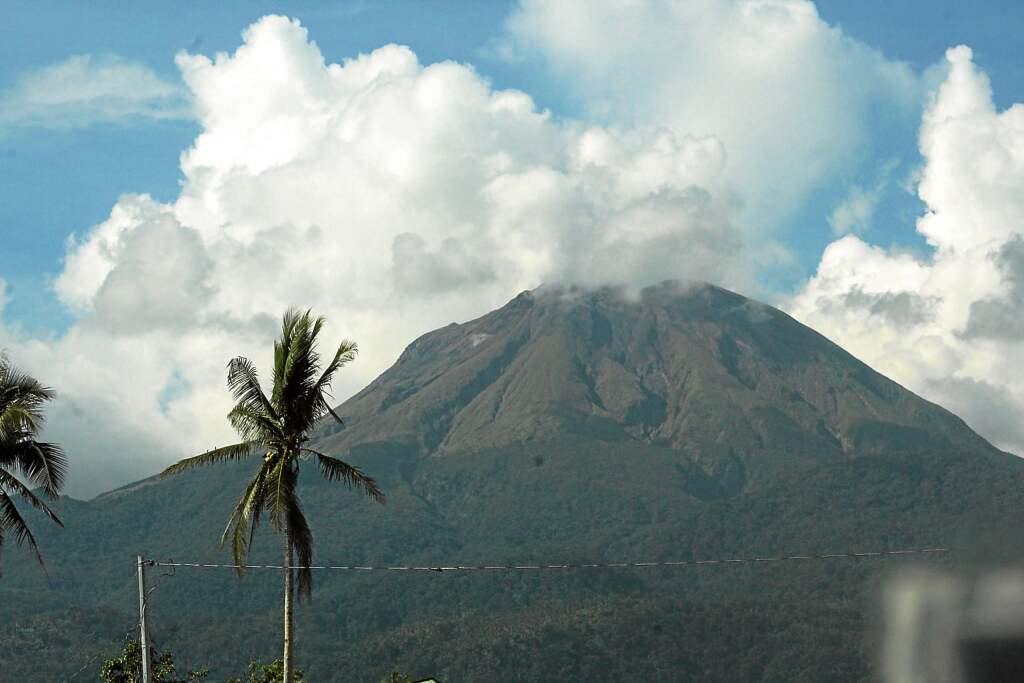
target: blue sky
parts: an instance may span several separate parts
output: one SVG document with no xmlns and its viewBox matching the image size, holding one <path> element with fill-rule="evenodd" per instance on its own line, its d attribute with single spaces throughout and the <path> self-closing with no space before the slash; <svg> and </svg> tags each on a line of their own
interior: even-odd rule
<svg viewBox="0 0 1024 683">
<path fill-rule="evenodd" d="M 29 368 L 59 368 L 46 380 L 64 388 L 62 440 L 77 440 L 90 412 L 141 406 L 139 419 L 126 418 L 79 448 L 81 462 L 95 463 L 96 476 L 78 475 L 81 493 L 93 493 L 114 479 L 141 475 L 212 438 L 223 438 L 221 389 L 221 355 L 262 347 L 278 309 L 289 303 L 314 304 L 367 349 L 338 398 L 354 391 L 389 364 L 405 343 L 432 327 L 481 314 L 527 287 L 558 279 L 637 286 L 662 276 L 709 279 L 781 306 L 914 390 L 953 408 L 1002 446 L 1020 449 L 1024 439 L 1010 416 L 1024 404 L 1013 374 L 999 364 L 1024 356 L 1016 341 L 993 338 L 994 317 L 1018 305 L 1007 260 L 1016 233 L 1018 160 L 1011 106 L 1024 100 L 1024 61 L 1018 55 L 1024 8 L 1020 2 L 888 2 L 716 0 L 703 5 L 649 0 L 624 9 L 605 2 L 500 2 L 94 3 L 8 2 L 8 32 L 0 48 L 0 277 L 0 345 Z M 101 399 L 101 379 L 133 368 L 138 395 Z M 130 465 L 104 454 L 120 438 L 153 455 Z M 317 60 L 340 64 L 359 56 L 387 77 L 366 81 L 355 62 L 329 77 Z M 264 252 L 296 246 L 296 257 L 270 277 Z M 272 81 L 276 58 L 285 60 L 286 80 Z M 299 24 L 261 20 L 271 12 L 295 18 Z M 447 59 L 468 68 L 424 69 Z M 257 103 L 250 112 L 234 105 L 240 97 Z M 388 44 L 407 45 L 412 52 L 377 50 Z M 510 89 L 529 95 L 528 104 L 502 92 Z M 954 279 L 975 272 L 973 289 Z M 332 111 L 328 133 L 317 128 Z"/>
</svg>

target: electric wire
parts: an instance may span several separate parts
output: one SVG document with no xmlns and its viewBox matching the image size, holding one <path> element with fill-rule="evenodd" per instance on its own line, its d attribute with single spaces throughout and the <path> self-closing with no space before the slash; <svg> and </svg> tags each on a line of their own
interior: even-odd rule
<svg viewBox="0 0 1024 683">
<path fill-rule="evenodd" d="M 804 561 L 939 554 L 953 552 L 948 548 L 921 548 L 880 551 L 815 554 L 783 555 L 776 556 L 693 560 L 626 562 L 559 563 L 462 565 L 456 564 L 407 566 L 327 565 L 293 566 L 293 570 L 318 570 L 403 572 L 515 571 L 573 569 L 607 569 L 649 567 L 690 566 L 767 563 L 793 561 Z M 150 566 L 191 568 L 247 569 L 284 570 L 284 565 L 234 564 L 190 562 L 164 562 L 149 559 Z"/>
<path fill-rule="evenodd" d="M 476 571 L 530 571 L 586 569 L 612 569 L 666 567 L 685 567 L 832 560 L 839 559 L 884 558 L 899 556 L 921 556 L 942 554 L 954 552 L 949 548 L 934 547 L 877 551 L 812 554 L 780 555 L 761 557 L 727 558 L 695 560 L 620 562 L 559 563 L 462 565 L 456 564 L 430 565 L 325 565 L 293 566 L 292 570 L 328 570 L 362 572 L 434 572 L 438 573 Z M 152 567 L 183 568 L 245 569 L 264 570 L 284 570 L 284 565 L 238 564 L 163 561 L 143 558 L 144 565 Z M 63 682 L 70 683 L 101 655 L 94 655 L 76 672 Z M 140 625 L 136 622 L 125 632 L 125 640 Z M 153 585 L 147 593 L 151 593 L 157 588 Z M 174 574 L 163 574 L 169 577 Z"/>
</svg>

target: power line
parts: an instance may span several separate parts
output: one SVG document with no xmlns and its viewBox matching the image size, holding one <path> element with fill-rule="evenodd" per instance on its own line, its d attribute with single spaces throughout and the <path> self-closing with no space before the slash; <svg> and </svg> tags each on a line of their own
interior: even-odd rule
<svg viewBox="0 0 1024 683">
<path fill-rule="evenodd" d="M 818 554 L 783 555 L 763 557 L 729 558 L 697 560 L 630 562 L 610 562 L 539 564 L 511 564 L 398 566 L 330 565 L 295 566 L 291 569 L 354 571 L 400 572 L 510 571 L 592 569 L 612 569 L 658 567 L 683 567 L 832 560 L 837 559 L 886 558 L 897 556 L 922 556 L 954 552 L 948 548 L 922 548 L 879 551 Z M 140 567 L 197 568 L 231 569 L 282 570 L 286 568 L 282 565 L 236 564 L 160 561 L 139 557 Z M 93 660 L 89 661 L 72 678 L 82 672 Z"/>
<path fill-rule="evenodd" d="M 294 566 L 293 570 L 317 570 L 411 572 L 421 571 L 438 572 L 467 571 L 511 571 L 573 569 L 604 569 L 650 567 L 719 565 L 863 558 L 937 554 L 954 552 L 947 548 L 924 548 L 866 552 L 856 552 L 759 557 L 669 561 L 538 564 L 439 565 L 431 566 L 380 566 L 334 565 Z M 284 565 L 228 564 L 188 562 L 171 562 L 149 561 L 150 566 L 196 568 L 284 570 Z"/>
</svg>

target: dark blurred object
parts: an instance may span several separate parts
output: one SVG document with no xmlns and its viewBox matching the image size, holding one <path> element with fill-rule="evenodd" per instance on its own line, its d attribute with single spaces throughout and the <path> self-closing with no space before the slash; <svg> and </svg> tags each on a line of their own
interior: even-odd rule
<svg viewBox="0 0 1024 683">
<path fill-rule="evenodd" d="M 969 578 L 943 574 L 915 572 L 901 575 L 889 582 L 885 593 L 886 635 L 882 666 L 886 683 L 987 683 L 1024 682 L 1024 573 L 1017 571 L 1003 571 Z"/>
<path fill-rule="evenodd" d="M 1024 681 L 1024 637 L 995 637 L 986 639 L 972 638 L 961 641 L 961 655 L 966 680 L 979 683 L 994 683 L 998 681 Z"/>
</svg>

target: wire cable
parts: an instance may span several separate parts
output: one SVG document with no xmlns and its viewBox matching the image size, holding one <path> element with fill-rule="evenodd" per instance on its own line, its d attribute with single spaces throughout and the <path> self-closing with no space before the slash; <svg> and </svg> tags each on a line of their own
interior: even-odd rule
<svg viewBox="0 0 1024 683">
<path fill-rule="evenodd" d="M 562 569 L 602 569 L 681 566 L 696 566 L 824 560 L 939 554 L 953 552 L 948 548 L 923 548 L 865 552 L 857 552 L 738 558 L 668 561 L 529 564 L 450 565 L 418 566 L 385 566 L 329 565 L 292 566 L 293 570 L 316 570 L 412 572 L 497 571 L 553 570 Z M 195 568 L 242 569 L 257 569 L 284 570 L 284 565 L 230 564 L 187 562 L 170 562 L 151 561 L 151 566 Z"/>
<path fill-rule="evenodd" d="M 393 566 L 331 565 L 293 566 L 293 570 L 327 570 L 350 571 L 408 572 L 520 571 L 543 570 L 599 569 L 647 568 L 652 567 L 684 567 L 788 562 L 793 561 L 814 561 L 839 559 L 884 558 L 915 555 L 919 556 L 949 553 L 954 551 L 948 548 L 921 548 L 880 551 L 816 554 L 784 555 L 764 557 L 731 558 L 696 560 L 630 562 L 557 563 L 539 564 L 514 564 Z M 143 559 L 144 564 L 151 567 L 184 568 L 245 569 L 284 570 L 284 565 L 235 564 L 163 561 Z M 69 683 L 96 660 L 99 656 L 93 656 L 85 665 L 69 678 L 64 679 L 64 683 Z M 126 639 L 139 626 L 137 622 L 125 634 Z M 160 576 L 173 576 L 172 572 Z M 154 585 L 149 591 L 156 590 Z"/>
</svg>

